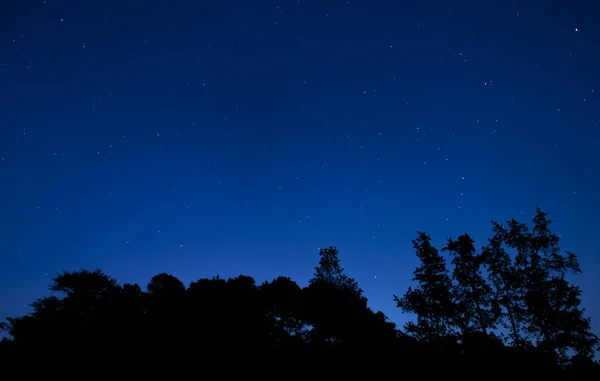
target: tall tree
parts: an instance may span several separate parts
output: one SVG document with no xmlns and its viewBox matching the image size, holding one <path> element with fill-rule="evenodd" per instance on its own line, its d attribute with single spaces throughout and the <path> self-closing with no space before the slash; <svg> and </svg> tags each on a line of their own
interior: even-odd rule
<svg viewBox="0 0 600 381">
<path fill-rule="evenodd" d="M 530 255 L 529 278 L 526 303 L 531 317 L 529 331 L 534 335 L 539 346 L 545 349 L 557 351 L 560 360 L 566 360 L 568 351 L 573 350 L 580 356 L 591 358 L 600 341 L 597 336 L 591 332 L 591 324 L 590 319 L 584 316 L 584 311 L 581 307 L 581 290 L 567 279 L 568 276 L 580 274 L 582 272 L 576 256 L 569 251 L 562 253 L 559 244 L 561 239 L 549 229 L 551 222 L 547 217 L 547 213 L 536 207 L 536 214 L 533 220 L 533 226 L 528 237 Z"/>
<path fill-rule="evenodd" d="M 451 253 L 453 266 L 452 273 L 454 295 L 456 306 L 456 324 L 462 332 L 463 337 L 476 332 L 487 334 L 491 333 L 495 328 L 499 315 L 498 309 L 493 302 L 492 288 L 482 273 L 483 258 L 477 252 L 472 238 L 467 234 L 463 234 L 456 240 L 449 238 L 447 244 L 441 251 Z"/>
<path fill-rule="evenodd" d="M 405 325 L 405 330 L 418 339 L 433 343 L 439 343 L 445 341 L 454 334 L 453 325 L 456 314 L 456 307 L 453 301 L 453 296 L 451 280 L 447 270 L 445 261 L 436 248 L 432 245 L 430 236 L 423 232 L 418 232 L 418 236 L 413 242 L 413 246 L 420 261 L 421 265 L 415 269 L 413 281 L 419 283 L 416 288 L 409 287 L 406 293 L 401 297 L 394 295 L 394 299 L 403 312 L 417 314 L 417 322 L 410 322 Z"/>
<path fill-rule="evenodd" d="M 500 312 L 499 322 L 508 332 L 507 342 L 517 347 L 527 347 L 531 345 L 525 327 L 527 319 L 526 308 L 524 301 L 524 291 L 525 273 L 523 260 L 519 254 L 514 258 L 505 250 L 504 243 L 509 233 L 505 227 L 496 222 L 492 222 L 493 228 L 493 235 L 489 240 L 488 245 L 483 248 L 482 253 L 488 277 L 493 288 L 494 301 Z M 514 224 L 511 229 L 516 232 L 526 229 L 524 225 Z"/>
<path fill-rule="evenodd" d="M 500 297 L 512 331 L 513 342 L 518 345 L 526 343 L 534 345 L 545 352 L 554 354 L 563 362 L 568 361 L 568 351 L 574 351 L 579 358 L 592 358 L 600 340 L 591 331 L 590 319 L 584 316 L 584 311 L 581 307 L 581 290 L 567 279 L 569 276 L 582 273 L 576 256 L 570 252 L 562 253 L 559 244 L 560 238 L 550 230 L 551 221 L 547 219 L 547 214 L 537 207 L 536 212 L 531 229 L 513 219 L 507 222 L 507 228 L 495 223 L 494 228 L 495 235 L 490 241 L 487 252 L 490 276 L 494 279 L 497 286 L 496 291 Z M 514 260 L 509 256 L 502 246 L 515 250 Z"/>
<path fill-rule="evenodd" d="M 330 246 L 319 250 L 320 261 L 313 276 L 309 281 L 309 286 L 302 290 L 305 319 L 313 328 L 310 332 L 309 341 L 334 345 L 350 345 L 357 343 L 359 337 L 364 336 L 364 330 L 360 330 L 366 317 L 371 313 L 367 305 L 367 300 L 355 279 L 346 275 L 338 257 L 338 251 L 336 247 Z"/>
<path fill-rule="evenodd" d="M 338 256 L 339 252 L 336 247 L 330 245 L 329 247 L 320 249 L 319 254 L 320 257 L 319 264 L 315 269 L 313 276 L 308 283 L 313 284 L 319 282 L 326 282 L 338 288 L 343 289 L 353 290 L 357 292 L 357 294 L 362 294 L 362 290 L 358 287 L 358 283 L 353 278 L 349 277 L 344 273 L 344 269 L 340 266 L 340 261 Z"/>
</svg>

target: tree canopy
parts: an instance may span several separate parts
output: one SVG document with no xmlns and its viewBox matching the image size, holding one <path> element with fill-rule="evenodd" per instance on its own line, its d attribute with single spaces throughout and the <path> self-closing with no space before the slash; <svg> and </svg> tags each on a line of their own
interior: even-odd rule
<svg viewBox="0 0 600 381">
<path fill-rule="evenodd" d="M 402 369 L 422 375 L 434 374 L 479 375 L 484 368 L 498 376 L 561 376 L 563 380 L 600 376 L 600 366 L 594 359 L 600 340 L 591 330 L 591 322 L 580 305 L 582 291 L 569 280 L 582 271 L 574 253 L 561 251 L 558 236 L 551 232 L 546 213 L 537 208 L 531 227 L 512 219 L 504 224 L 492 222 L 492 237 L 478 250 L 469 234 L 447 239 L 446 245 L 438 251 L 427 232 L 418 232 L 413 244 L 420 265 L 414 270 L 413 285 L 400 296 L 392 296 L 400 309 L 414 317 L 400 330 L 381 312 L 372 310 L 358 283 L 341 268 L 338 249 L 332 246 L 319 250 L 319 261 L 313 276 L 304 288 L 285 275 L 258 285 L 252 277 L 242 275 L 228 279 L 218 277 L 198 279 L 187 286 L 173 275 L 162 273 L 151 278 L 144 292 L 138 284 L 121 284 L 100 270 L 63 271 L 55 276 L 50 286 L 51 293 L 34 301 L 31 313 L 20 317 L 9 317 L 0 326 L 10 336 L 0 341 L 0 359 L 31 362 L 41 358 L 52 358 L 58 361 L 100 359 L 106 366 L 117 363 L 132 366 L 136 357 L 144 358 L 145 364 L 164 364 L 166 360 L 192 356 L 207 369 L 218 359 L 234 364 L 240 359 L 249 359 L 264 372 L 274 369 L 274 362 L 286 367 L 288 374 L 299 367 L 306 372 L 327 369 L 334 374 L 352 374 L 361 369 Z M 6 362 L 8 368 L 20 362 Z"/>
</svg>

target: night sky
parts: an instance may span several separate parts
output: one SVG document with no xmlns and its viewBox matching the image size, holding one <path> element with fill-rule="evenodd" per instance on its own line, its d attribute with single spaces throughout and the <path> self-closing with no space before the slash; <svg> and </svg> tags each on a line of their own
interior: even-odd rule
<svg viewBox="0 0 600 381">
<path fill-rule="evenodd" d="M 285 274 L 304 286 L 318 262 L 318 247 L 337 245 L 343 267 L 359 282 L 374 309 L 381 310 L 401 325 L 406 319 L 395 306 L 391 295 L 405 293 L 417 262 L 411 242 L 419 229 L 430 233 L 436 246 L 465 232 L 484 244 L 491 233 L 491 220 L 504 221 L 513 217 L 529 224 L 537 206 L 548 212 L 555 232 L 562 236 L 562 247 L 578 255 L 585 273 L 575 281 L 584 289 L 584 302 L 597 334 L 600 326 L 600 282 L 600 152 L 600 3 L 596 1 L 453 1 L 299 0 L 261 1 L 105 0 L 101 1 L 1 0 L 0 15 L 0 317 L 26 314 L 33 299 L 45 295 L 52 276 L 63 269 L 99 268 L 123 282 L 138 282 L 143 288 L 155 273 L 169 272 L 187 283 L 201 277 L 251 275 L 259 282 Z"/>
</svg>

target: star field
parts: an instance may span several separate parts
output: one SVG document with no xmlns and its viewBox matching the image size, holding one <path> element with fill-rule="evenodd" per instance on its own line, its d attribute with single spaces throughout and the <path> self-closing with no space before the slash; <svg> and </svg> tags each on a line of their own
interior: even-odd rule
<svg viewBox="0 0 600 381">
<path fill-rule="evenodd" d="M 248 274 L 260 282 L 284 274 L 304 285 L 318 261 L 318 248 L 336 244 L 347 273 L 356 278 L 372 305 L 400 324 L 404 321 L 391 296 L 408 288 L 416 262 L 411 242 L 419 229 L 430 233 L 437 244 L 467 232 L 484 244 L 491 231 L 490 221 L 514 218 L 529 223 L 537 205 L 547 211 L 564 249 L 577 253 L 585 273 L 576 281 L 584 290 L 583 300 L 597 333 L 600 315 L 597 273 L 600 269 L 600 201 L 598 197 L 600 166 L 600 56 L 598 52 L 600 4 L 588 1 L 555 2 L 539 1 L 285 1 L 108 1 L 96 2 L 12 0 L 0 6 L 0 317 L 26 313 L 28 304 L 45 293 L 52 276 L 62 269 L 99 268 L 123 282 L 145 283 L 158 272 L 169 272 L 188 283 L 202 276 Z"/>
</svg>

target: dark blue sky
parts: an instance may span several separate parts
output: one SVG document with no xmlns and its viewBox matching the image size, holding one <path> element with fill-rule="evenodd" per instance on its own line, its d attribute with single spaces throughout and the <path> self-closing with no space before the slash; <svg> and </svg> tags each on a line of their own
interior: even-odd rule
<svg viewBox="0 0 600 381">
<path fill-rule="evenodd" d="M 0 316 L 26 314 L 26 305 L 45 293 L 53 275 L 62 269 L 99 268 L 123 282 L 139 282 L 143 287 L 156 272 L 170 272 L 187 283 L 200 277 L 246 273 L 261 281 L 287 274 L 304 285 L 318 261 L 318 247 L 337 245 L 346 272 L 358 280 L 374 309 L 381 309 L 396 323 L 404 321 L 391 296 L 405 292 L 417 264 L 411 243 L 418 230 L 428 231 L 440 246 L 446 238 L 468 232 L 483 243 L 491 232 L 490 220 L 518 219 L 528 223 L 538 205 L 548 212 L 564 248 L 576 252 L 586 273 L 576 281 L 584 288 L 585 305 L 599 331 L 600 213 L 599 187 L 600 97 L 600 5 L 595 1 L 228 1 L 114 1 L 6 0 L 0 8 Z"/>
</svg>

